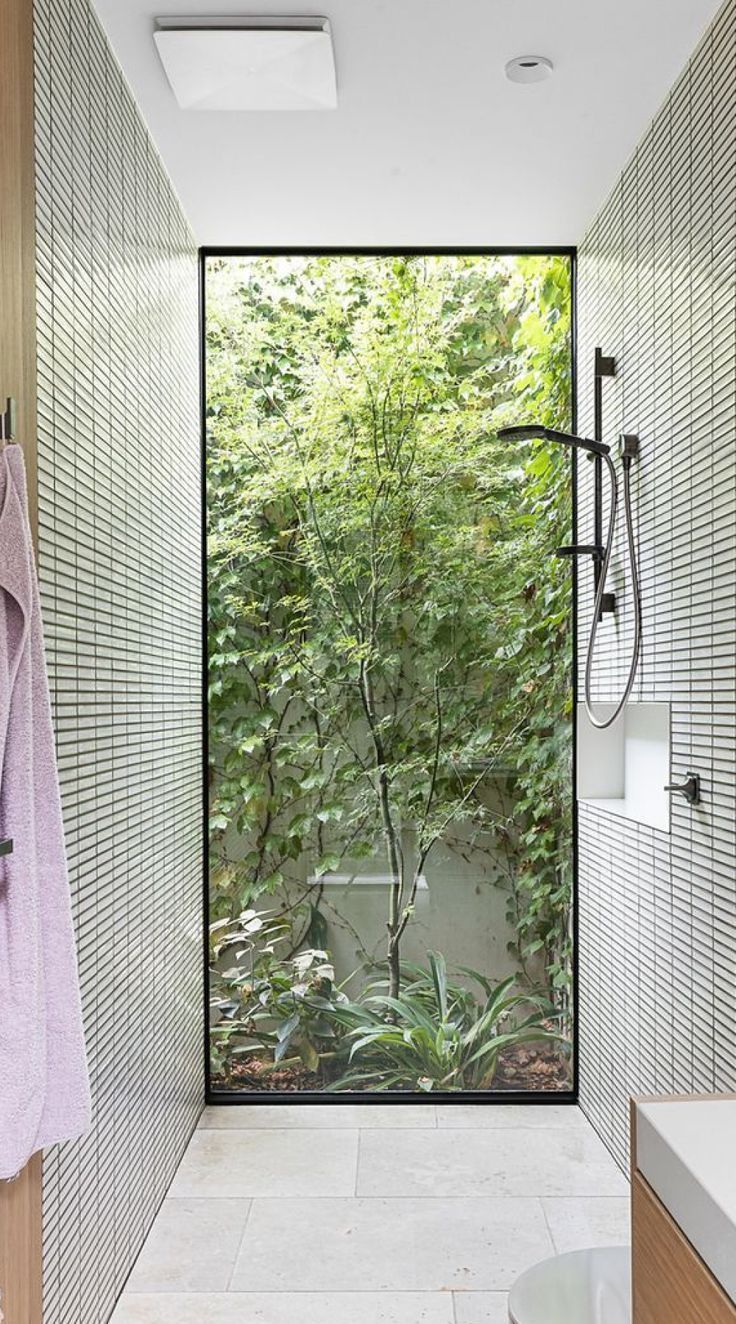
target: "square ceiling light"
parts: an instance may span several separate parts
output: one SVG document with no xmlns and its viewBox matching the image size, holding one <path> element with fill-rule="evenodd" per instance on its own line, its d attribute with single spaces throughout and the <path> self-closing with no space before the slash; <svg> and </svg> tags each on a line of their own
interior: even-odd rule
<svg viewBox="0 0 736 1324">
<path fill-rule="evenodd" d="M 159 18 L 154 37 L 161 61 L 179 106 L 187 110 L 217 111 L 334 110 L 337 105 L 336 76 L 330 26 L 326 18 L 222 18 L 218 19 Z"/>
</svg>

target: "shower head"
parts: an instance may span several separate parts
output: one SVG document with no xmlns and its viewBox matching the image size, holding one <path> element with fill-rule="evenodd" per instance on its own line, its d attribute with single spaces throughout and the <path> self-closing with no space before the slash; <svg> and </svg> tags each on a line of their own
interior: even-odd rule
<svg viewBox="0 0 736 1324">
<path fill-rule="evenodd" d="M 596 440 L 581 437 L 536 424 L 530 424 L 507 427 L 500 429 L 497 434 L 500 439 L 511 440 L 523 440 L 542 439 L 585 450 L 595 455 L 608 455 L 611 448 L 604 443 Z"/>
</svg>

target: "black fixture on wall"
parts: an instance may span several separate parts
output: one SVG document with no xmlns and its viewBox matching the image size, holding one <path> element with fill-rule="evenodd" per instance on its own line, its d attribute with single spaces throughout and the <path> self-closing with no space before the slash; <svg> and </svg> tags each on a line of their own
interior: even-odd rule
<svg viewBox="0 0 736 1324">
<path fill-rule="evenodd" d="M 603 382 L 604 378 L 616 376 L 615 358 L 603 355 L 599 346 L 594 349 L 594 440 L 602 448 L 596 452 L 590 449 L 587 456 L 594 466 L 594 527 L 592 544 L 577 544 L 556 548 L 556 555 L 563 557 L 589 556 L 593 559 L 594 596 L 598 589 L 605 551 L 603 539 L 602 454 L 610 449 L 603 442 L 603 412 L 602 408 Z M 615 613 L 616 602 L 615 594 L 611 592 L 604 592 L 601 599 L 600 615 Z"/>
<path fill-rule="evenodd" d="M 616 368 L 614 357 L 603 355 L 599 346 L 594 349 L 594 438 L 599 441 L 603 441 L 602 390 L 604 378 L 615 376 Z M 603 543 L 602 484 L 602 461 L 599 455 L 594 459 L 594 543 L 599 550 L 594 559 L 594 591 L 598 588 L 604 552 Z M 601 600 L 600 615 L 615 612 L 615 593 L 604 593 Z"/>
<path fill-rule="evenodd" d="M 690 770 L 686 772 L 685 780 L 681 783 L 670 783 L 665 785 L 664 790 L 670 794 L 677 793 L 682 794 L 687 803 L 692 806 L 699 804 L 701 800 L 701 780 L 700 775 Z"/>
<path fill-rule="evenodd" d="M 515 425 L 499 429 L 498 437 L 514 441 L 543 439 L 585 452 L 586 458 L 594 463 L 594 529 L 593 542 L 588 544 L 574 543 L 555 548 L 555 556 L 566 558 L 592 557 L 594 572 L 594 597 L 598 590 L 606 551 L 603 540 L 602 475 L 602 458 L 610 454 L 610 446 L 603 442 L 602 405 L 602 384 L 604 377 L 615 376 L 615 359 L 602 355 L 600 348 L 596 348 L 594 363 L 594 438 L 583 437 L 537 424 Z M 615 594 L 604 592 L 601 596 L 599 619 L 605 614 L 615 612 Z"/>
<path fill-rule="evenodd" d="M 641 644 L 641 609 L 640 586 L 631 497 L 631 468 L 639 456 L 640 445 L 638 435 L 621 433 L 617 453 L 622 463 L 627 539 L 634 603 L 634 638 L 632 658 L 624 691 L 613 712 L 603 719 L 594 713 L 591 692 L 592 664 L 598 627 L 604 613 L 616 610 L 616 596 L 604 591 L 614 543 L 618 502 L 618 481 L 610 447 L 602 441 L 602 378 L 615 375 L 615 360 L 605 357 L 596 347 L 594 366 L 595 435 L 594 439 L 559 431 L 534 423 L 500 429 L 497 436 L 511 440 L 543 439 L 568 446 L 574 451 L 581 450 L 595 463 L 594 494 L 595 543 L 591 544 L 574 543 L 557 549 L 555 554 L 571 558 L 575 567 L 580 556 L 591 556 L 594 566 L 594 604 L 585 667 L 584 703 L 589 721 L 597 729 L 605 729 L 616 721 L 628 701 L 635 679 Z M 602 542 L 602 460 L 608 468 L 611 487 L 606 542 Z M 573 483 L 577 476 L 577 469 L 573 466 Z"/>
<path fill-rule="evenodd" d="M 573 563 L 571 602 L 572 658 L 570 682 L 572 697 L 571 741 L 572 865 L 571 929 L 572 933 L 572 1087 L 565 1091 L 469 1091 L 403 1092 L 331 1093 L 324 1091 L 275 1092 L 213 1089 L 210 1050 L 209 985 L 209 934 L 210 912 L 209 866 L 209 796 L 208 652 L 207 645 L 208 606 L 206 449 L 207 433 L 206 308 L 206 266 L 208 258 L 280 256 L 371 256 L 472 255 L 493 257 L 512 256 L 561 256 L 569 259 L 571 302 L 570 364 L 571 384 L 571 424 L 574 433 L 577 422 L 577 250 L 573 247 L 517 247 L 487 248 L 482 246 L 369 248 L 260 247 L 256 248 L 216 246 L 199 249 L 200 403 L 202 506 L 202 706 L 203 728 L 202 769 L 203 857 L 203 942 L 205 1103 L 231 1106 L 309 1104 L 385 1104 L 434 1103 L 510 1105 L 524 1103 L 539 1105 L 577 1105 L 579 1087 L 578 1044 L 579 1039 L 578 974 L 578 818 L 576 793 L 578 665 L 578 587 L 577 564 Z M 572 451 L 572 537 L 577 546 L 577 453 Z M 598 449 L 591 441 L 589 459 L 596 459 L 600 468 L 602 453 L 610 448 L 601 443 Z M 557 433 L 556 440 L 563 440 L 571 434 Z"/>
</svg>

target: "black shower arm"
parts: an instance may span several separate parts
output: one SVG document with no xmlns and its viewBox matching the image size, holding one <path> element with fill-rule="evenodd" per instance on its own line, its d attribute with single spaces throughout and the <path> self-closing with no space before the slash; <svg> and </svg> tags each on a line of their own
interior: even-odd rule
<svg viewBox="0 0 736 1324">
<path fill-rule="evenodd" d="M 610 447 L 601 441 L 583 437 L 537 424 L 530 424 L 506 427 L 498 430 L 498 438 L 508 440 L 523 440 L 542 439 L 584 450 L 596 456 L 602 456 L 610 453 Z"/>
</svg>

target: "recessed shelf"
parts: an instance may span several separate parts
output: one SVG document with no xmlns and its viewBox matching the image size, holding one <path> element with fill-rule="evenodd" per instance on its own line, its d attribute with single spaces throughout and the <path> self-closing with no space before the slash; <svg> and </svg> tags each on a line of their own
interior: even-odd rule
<svg viewBox="0 0 736 1324">
<path fill-rule="evenodd" d="M 619 719 L 608 729 L 600 730 L 592 725 L 582 703 L 578 707 L 577 770 L 577 794 L 580 801 L 610 814 L 669 832 L 670 828 L 670 798 L 664 787 L 670 780 L 670 703 L 629 703 Z M 614 704 L 597 703 L 594 710 L 604 718 L 614 711 Z"/>
</svg>

